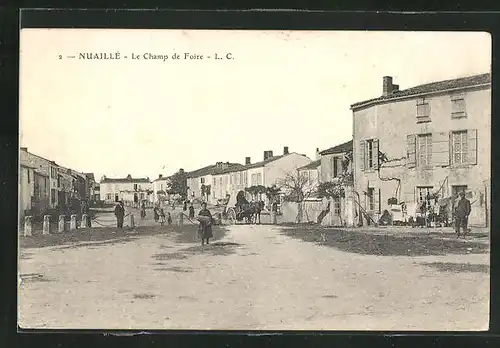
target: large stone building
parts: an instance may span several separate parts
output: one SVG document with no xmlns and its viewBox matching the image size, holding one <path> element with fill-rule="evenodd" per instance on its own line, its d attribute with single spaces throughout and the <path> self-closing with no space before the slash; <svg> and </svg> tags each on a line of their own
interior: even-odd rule
<svg viewBox="0 0 500 348">
<path fill-rule="evenodd" d="M 210 165 L 187 173 L 188 198 L 191 200 L 195 200 L 206 201 L 212 203 L 216 203 L 215 195 L 213 192 L 215 185 L 213 185 L 213 175 L 229 168 L 234 168 L 239 166 L 241 164 L 225 162 L 217 162 L 216 164 Z"/>
<path fill-rule="evenodd" d="M 213 174 L 212 179 L 214 200 L 223 199 L 228 195 L 236 195 L 238 191 L 254 186 L 259 186 L 270 187 L 274 185 L 279 185 L 286 175 L 297 170 L 298 168 L 311 163 L 311 159 L 304 155 L 288 151 L 288 147 L 284 147 L 283 154 L 274 156 L 272 150 L 264 151 L 263 160 L 252 164 L 251 160 L 248 156 L 245 161 L 245 165 L 238 165 Z M 266 202 L 267 198 L 263 195 L 262 199 Z"/>
<path fill-rule="evenodd" d="M 133 178 L 130 174 L 123 178 L 110 178 L 103 176 L 100 182 L 100 190 L 101 200 L 107 203 L 114 203 L 121 200 L 131 203 L 136 204 L 144 200 L 149 200 L 153 192 L 152 189 L 152 184 L 149 178 Z"/>
<path fill-rule="evenodd" d="M 91 199 L 93 175 L 90 173 L 86 174 L 67 168 L 61 166 L 52 161 L 29 152 L 27 148 L 21 146 L 19 158 L 20 165 L 19 174 L 19 209 L 21 218 L 26 214 L 30 214 L 39 217 L 45 213 L 52 210 L 61 213 L 68 212 L 68 209 L 76 209 L 76 205 L 82 201 Z"/>
<path fill-rule="evenodd" d="M 429 191 L 442 198 L 456 196 L 459 191 L 467 191 L 472 204 L 472 212 L 469 220 L 472 225 L 487 225 L 489 217 L 490 198 L 491 102 L 491 94 L 490 73 L 473 76 L 430 83 L 402 90 L 387 76 L 383 78 L 383 93 L 380 97 L 356 103 L 351 106 L 353 113 L 354 162 L 355 188 L 360 196 L 360 203 L 376 220 L 385 209 L 389 209 L 388 199 L 392 198 L 413 206 L 424 198 Z"/>
</svg>

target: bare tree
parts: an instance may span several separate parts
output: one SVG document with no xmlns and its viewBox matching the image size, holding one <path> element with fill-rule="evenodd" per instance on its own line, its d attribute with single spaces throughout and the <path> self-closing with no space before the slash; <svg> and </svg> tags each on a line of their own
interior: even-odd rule
<svg viewBox="0 0 500 348">
<path fill-rule="evenodd" d="M 316 190 L 317 184 L 316 180 L 310 180 L 309 176 L 305 173 L 301 173 L 297 170 L 295 170 L 286 174 L 284 178 L 278 182 L 281 189 L 284 194 L 284 200 L 289 202 L 293 202 L 297 203 L 298 207 L 298 211 L 296 219 L 296 223 L 301 223 L 303 220 L 303 207 L 304 201 L 312 195 Z"/>
</svg>

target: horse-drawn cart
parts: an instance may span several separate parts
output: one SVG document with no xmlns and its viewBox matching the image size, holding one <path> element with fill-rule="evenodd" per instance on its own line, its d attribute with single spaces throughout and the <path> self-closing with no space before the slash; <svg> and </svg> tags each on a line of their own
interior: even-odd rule
<svg viewBox="0 0 500 348">
<path fill-rule="evenodd" d="M 255 212 L 255 207 L 246 200 L 245 196 L 244 191 L 239 191 L 237 195 L 231 195 L 225 208 L 225 214 L 228 224 L 235 224 L 244 220 L 248 223 L 251 222 Z"/>
</svg>

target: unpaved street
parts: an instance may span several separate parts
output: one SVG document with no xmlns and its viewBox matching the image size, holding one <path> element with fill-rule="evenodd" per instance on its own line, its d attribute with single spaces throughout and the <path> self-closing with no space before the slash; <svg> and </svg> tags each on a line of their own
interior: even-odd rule
<svg viewBox="0 0 500 348">
<path fill-rule="evenodd" d="M 22 249 L 20 263 L 21 279 L 19 305 L 20 326 L 29 328 L 142 329 L 332 330 L 484 330 L 488 328 L 489 294 L 489 253 L 485 252 L 419 256 L 383 256 L 346 250 L 286 236 L 281 226 L 231 226 L 225 234 L 217 230 L 215 243 L 202 249 L 191 235 L 182 239 L 172 232 L 154 235 L 142 235 L 93 244 Z M 399 242 L 384 237 L 386 244 Z"/>
</svg>

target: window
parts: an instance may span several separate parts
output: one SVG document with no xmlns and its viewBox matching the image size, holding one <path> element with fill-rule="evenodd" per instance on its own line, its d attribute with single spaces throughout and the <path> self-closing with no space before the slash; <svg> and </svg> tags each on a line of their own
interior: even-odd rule
<svg viewBox="0 0 500 348">
<path fill-rule="evenodd" d="M 417 202 L 419 203 L 425 201 L 428 194 L 430 194 L 433 188 L 432 186 L 430 187 L 417 187 Z"/>
<path fill-rule="evenodd" d="M 111 200 L 112 198 L 111 192 L 110 194 L 109 192 L 106 196 L 106 200 Z"/>
<path fill-rule="evenodd" d="M 30 174 L 30 170 L 28 167 L 27 171 L 27 175 L 28 185 L 31 181 Z"/>
<path fill-rule="evenodd" d="M 368 210 L 370 211 L 374 211 L 375 209 L 375 189 L 373 188 L 369 188 L 368 191 Z"/>
<path fill-rule="evenodd" d="M 262 185 L 262 177 L 261 173 L 258 173 L 257 176 L 257 185 Z"/>
<path fill-rule="evenodd" d="M 219 181 L 220 185 L 221 187 L 223 183 L 223 178 L 221 177 Z"/>
<path fill-rule="evenodd" d="M 373 167 L 373 140 L 368 140 L 367 143 L 367 169 L 372 169 Z"/>
<path fill-rule="evenodd" d="M 230 183 L 232 186 L 233 182 L 233 176 L 231 173 L 229 176 L 230 180 Z"/>
<path fill-rule="evenodd" d="M 55 204 L 56 198 L 56 191 L 55 189 L 51 189 L 51 203 L 54 204 Z"/>
<path fill-rule="evenodd" d="M 216 185 L 216 180 L 214 177 L 212 183 L 215 188 Z"/>
<path fill-rule="evenodd" d="M 61 185 L 61 177 L 59 174 L 57 177 L 57 186 L 60 187 Z"/>
<path fill-rule="evenodd" d="M 145 197 L 144 198 L 144 193 L 142 193 L 140 194 L 140 198 L 142 201 Z"/>
<path fill-rule="evenodd" d="M 255 173 L 251 175 L 251 186 L 255 186 L 256 184 L 257 177 Z"/>
<path fill-rule="evenodd" d="M 333 163 L 333 167 L 332 172 L 333 170 L 333 176 L 334 178 L 338 176 L 338 161 L 337 157 L 333 157 L 332 159 Z"/>
<path fill-rule="evenodd" d="M 467 131 L 460 131 L 458 132 L 453 132 L 451 137 L 452 143 L 452 164 L 468 164 L 468 146 Z"/>
<path fill-rule="evenodd" d="M 459 118 L 466 117 L 466 107 L 465 100 L 463 95 L 455 95 L 451 97 L 452 114 L 452 118 Z"/>
<path fill-rule="evenodd" d="M 203 176 L 200 180 L 201 184 L 204 184 L 205 183 L 205 179 Z"/>
<path fill-rule="evenodd" d="M 432 136 L 433 135 L 429 134 L 418 135 L 418 166 L 427 166 L 431 165 L 432 157 Z"/>
<path fill-rule="evenodd" d="M 424 99 L 426 98 L 421 98 L 417 100 L 417 123 L 424 122 L 429 122 L 430 120 L 430 107 L 429 103 Z"/>
<path fill-rule="evenodd" d="M 339 216 L 340 216 L 340 200 L 338 197 L 334 199 L 333 204 L 334 211 L 334 215 Z"/>
</svg>

